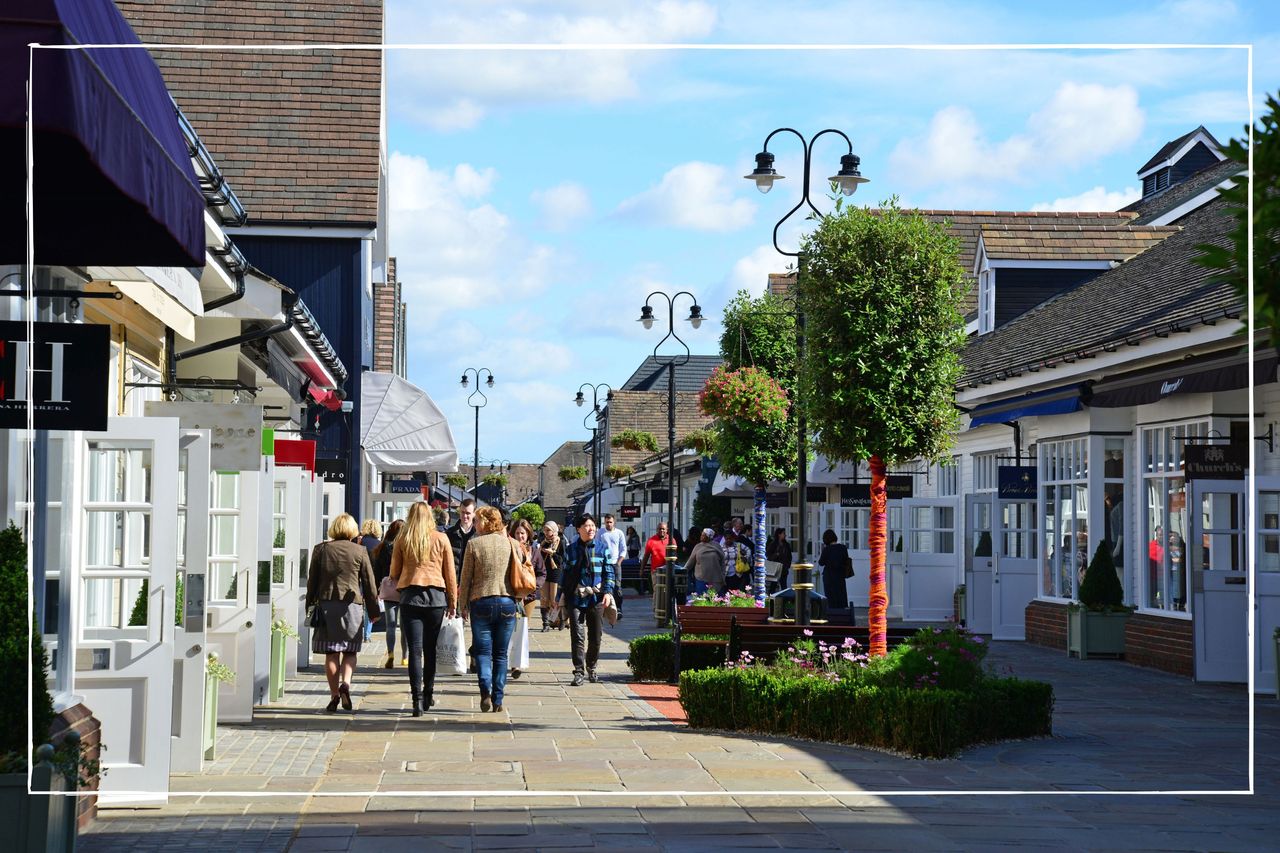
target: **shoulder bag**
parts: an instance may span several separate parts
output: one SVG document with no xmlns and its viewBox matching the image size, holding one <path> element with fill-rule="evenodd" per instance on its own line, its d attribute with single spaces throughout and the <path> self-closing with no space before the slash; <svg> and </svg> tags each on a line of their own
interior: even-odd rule
<svg viewBox="0 0 1280 853">
<path fill-rule="evenodd" d="M 512 539 L 511 544 L 511 552 L 507 574 L 507 584 L 514 598 L 519 602 L 537 590 L 537 579 L 531 563 L 518 551 L 519 545 Z"/>
</svg>

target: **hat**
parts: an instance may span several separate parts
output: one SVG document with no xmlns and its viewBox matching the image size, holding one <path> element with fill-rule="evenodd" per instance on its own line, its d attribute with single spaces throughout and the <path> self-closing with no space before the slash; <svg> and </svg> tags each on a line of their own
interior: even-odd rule
<svg viewBox="0 0 1280 853">
<path fill-rule="evenodd" d="M 715 538 L 715 531 L 711 527 L 705 528 L 701 531 L 701 534 L 709 539 Z"/>
</svg>

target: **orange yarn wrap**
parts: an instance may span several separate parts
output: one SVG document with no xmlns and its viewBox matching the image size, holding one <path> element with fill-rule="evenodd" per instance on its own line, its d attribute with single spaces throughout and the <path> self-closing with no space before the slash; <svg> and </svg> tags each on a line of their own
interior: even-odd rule
<svg viewBox="0 0 1280 853">
<path fill-rule="evenodd" d="M 871 473 L 870 558 L 868 623 L 869 631 L 869 657 L 883 656 L 887 654 L 887 617 L 888 597 L 886 579 L 887 500 L 885 464 L 880 456 L 872 456 L 869 463 Z"/>
</svg>

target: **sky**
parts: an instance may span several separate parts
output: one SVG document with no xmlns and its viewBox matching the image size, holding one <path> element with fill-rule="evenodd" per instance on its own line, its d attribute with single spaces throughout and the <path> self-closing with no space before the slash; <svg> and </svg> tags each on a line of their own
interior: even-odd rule
<svg viewBox="0 0 1280 853">
<path fill-rule="evenodd" d="M 1139 196 L 1138 169 L 1166 142 L 1203 125 L 1222 142 L 1239 135 L 1268 92 L 1280 90 L 1280 10 L 1272 0 L 1048 3 L 911 0 L 904 2 L 705 2 L 701 0 L 387 0 L 387 44 L 588 45 L 594 49 L 387 51 L 387 101 L 390 244 L 408 308 L 408 379 L 427 391 L 448 416 L 462 461 L 472 459 L 474 414 L 458 381 L 465 367 L 489 368 L 497 379 L 480 414 L 480 458 L 539 463 L 565 441 L 590 438 L 572 398 L 583 383 L 621 386 L 666 332 L 666 300 L 654 298 L 659 324 L 647 332 L 637 320 L 649 293 L 690 291 L 711 320 L 695 332 L 686 321 L 689 299 L 677 300 L 677 332 L 694 353 L 717 353 L 723 305 L 740 289 L 761 293 L 770 272 L 785 272 L 792 261 L 773 247 L 773 227 L 801 197 L 803 150 L 795 136 L 778 135 L 769 146 L 783 180 L 766 196 L 744 179 L 769 132 L 791 126 L 807 137 L 830 127 L 846 132 L 869 180 L 850 201 L 873 206 L 895 195 L 908 208 L 995 210 L 1116 210 Z M 831 207 L 826 181 L 848 147 L 829 133 L 813 146 L 811 197 L 823 212 Z M 874 45 L 874 49 L 627 49 L 650 44 L 719 45 Z M 808 223 L 797 213 L 777 230 L 781 248 L 793 251 Z M 920 45 L 1058 45 L 1054 49 L 910 49 Z M 1190 44 L 1192 48 L 1082 50 L 1073 45 Z"/>
</svg>

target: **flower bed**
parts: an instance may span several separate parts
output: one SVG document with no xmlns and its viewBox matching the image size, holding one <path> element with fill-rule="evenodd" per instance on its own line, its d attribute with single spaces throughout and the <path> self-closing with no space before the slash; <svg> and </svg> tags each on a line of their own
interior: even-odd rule
<svg viewBox="0 0 1280 853">
<path fill-rule="evenodd" d="M 687 603 L 691 606 L 708 607 L 764 607 L 758 603 L 754 597 L 741 591 L 731 590 L 724 596 L 719 596 L 714 592 L 709 590 L 699 595 L 690 596 Z"/>
<path fill-rule="evenodd" d="M 666 681 L 670 678 L 673 667 L 673 640 L 670 632 L 639 636 L 631 641 L 627 665 L 631 668 L 635 681 Z M 681 672 L 700 669 L 724 666 L 725 645 L 687 645 L 682 647 L 681 658 Z M 705 640 L 716 641 L 727 644 L 728 635 L 700 635 L 684 635 L 684 639 L 691 641 Z"/>
<path fill-rule="evenodd" d="M 982 668 L 986 644 L 962 628 L 923 630 L 884 657 L 870 660 L 852 638 L 837 646 L 801 640 L 779 655 L 775 664 L 767 667 L 749 656 L 720 668 L 682 672 L 680 679 L 680 700 L 691 726 L 805 738 L 889 749 L 918 757 L 949 758 L 969 745 L 990 741 L 1051 734 L 1053 694 L 1050 684 L 992 676 Z"/>
</svg>

